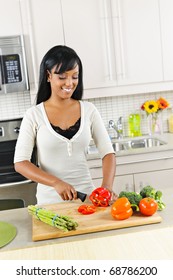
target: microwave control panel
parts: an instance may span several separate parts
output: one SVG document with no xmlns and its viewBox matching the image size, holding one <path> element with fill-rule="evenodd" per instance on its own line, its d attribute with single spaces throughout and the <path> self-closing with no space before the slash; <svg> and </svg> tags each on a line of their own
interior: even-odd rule
<svg viewBox="0 0 173 280">
<path fill-rule="evenodd" d="M 21 67 L 20 64 L 20 58 L 18 54 L 9 54 L 7 55 L 2 55 L 0 58 L 1 64 L 2 64 L 1 68 L 2 78 L 2 84 L 5 84 L 18 83 L 22 81 Z"/>
</svg>

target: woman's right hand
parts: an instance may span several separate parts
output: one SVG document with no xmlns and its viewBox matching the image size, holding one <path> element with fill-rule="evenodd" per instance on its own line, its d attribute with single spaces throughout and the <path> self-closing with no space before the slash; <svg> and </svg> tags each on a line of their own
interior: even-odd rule
<svg viewBox="0 0 173 280">
<path fill-rule="evenodd" d="M 73 200 L 77 199 L 77 193 L 73 186 L 65 182 L 61 181 L 62 182 L 58 182 L 54 187 L 54 188 L 59 195 L 60 195 L 63 200 Z"/>
<path fill-rule="evenodd" d="M 27 160 L 24 161 L 15 163 L 15 170 L 19 173 L 20 173 L 27 178 L 35 182 L 43 184 L 54 188 L 59 195 L 60 195 L 63 200 L 70 200 L 77 199 L 77 193 L 74 187 L 71 185 L 63 181 L 55 176 L 44 171 L 40 168 L 39 168 L 29 161 Z"/>
</svg>

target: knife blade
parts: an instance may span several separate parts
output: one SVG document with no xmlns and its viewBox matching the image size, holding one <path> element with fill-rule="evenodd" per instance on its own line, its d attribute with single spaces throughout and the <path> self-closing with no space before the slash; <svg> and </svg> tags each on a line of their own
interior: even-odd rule
<svg viewBox="0 0 173 280">
<path fill-rule="evenodd" d="M 83 202 L 84 202 L 87 196 L 87 194 L 77 191 L 77 198 L 81 200 Z"/>
</svg>

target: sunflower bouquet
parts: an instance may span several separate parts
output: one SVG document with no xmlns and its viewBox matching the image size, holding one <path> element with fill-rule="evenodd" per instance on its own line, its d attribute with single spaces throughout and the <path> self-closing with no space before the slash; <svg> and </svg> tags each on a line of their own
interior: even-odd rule
<svg viewBox="0 0 173 280">
<path fill-rule="evenodd" d="M 169 103 L 163 98 L 161 97 L 157 100 L 148 100 L 142 104 L 141 109 L 146 112 L 147 116 L 149 116 L 149 134 L 151 134 L 151 135 L 155 133 L 162 133 L 163 128 L 162 127 L 162 122 L 163 121 L 159 120 L 160 113 L 165 109 L 169 107 Z"/>
<path fill-rule="evenodd" d="M 168 107 L 169 107 L 169 103 L 163 98 L 161 97 L 157 100 L 149 100 L 143 103 L 141 107 L 141 109 L 147 113 L 147 115 L 151 114 L 160 113 L 158 112 L 162 111 Z"/>
</svg>

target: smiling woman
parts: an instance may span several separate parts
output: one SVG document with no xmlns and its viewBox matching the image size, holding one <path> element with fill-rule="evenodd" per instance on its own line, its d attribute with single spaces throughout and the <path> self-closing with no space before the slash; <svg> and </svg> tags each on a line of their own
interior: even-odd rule
<svg viewBox="0 0 173 280">
<path fill-rule="evenodd" d="M 83 93 L 82 62 L 74 50 L 66 46 L 55 46 L 46 53 L 41 63 L 39 84 L 36 105 L 32 106 L 27 112 L 22 122 L 16 148 L 14 161 L 16 170 L 31 180 L 38 183 L 37 190 L 37 204 L 47 204 L 70 200 L 77 199 L 77 191 L 85 193 L 89 195 L 95 187 L 92 181 L 87 162 L 86 154 L 89 143 L 93 139 L 97 147 L 103 162 L 103 175 L 102 186 L 112 190 L 113 182 L 115 174 L 115 156 L 111 141 L 98 111 L 92 103 L 81 100 Z M 37 147 L 38 161 L 38 166 L 32 164 L 30 160 L 34 145 Z"/>
<path fill-rule="evenodd" d="M 58 70 L 56 65 L 51 71 L 50 73 L 48 70 L 48 82 L 50 82 L 51 89 L 52 93 L 55 97 L 56 98 L 67 98 L 71 97 L 75 90 L 78 84 L 78 72 L 79 72 L 78 68 L 79 68 L 77 64 L 74 69 L 67 71 L 61 74 Z"/>
<path fill-rule="evenodd" d="M 49 84 L 50 80 L 50 74 L 54 76 L 55 80 L 57 75 L 58 75 L 59 80 L 64 80 L 69 75 L 66 73 L 70 71 L 70 73 L 74 79 L 77 78 L 77 85 L 73 92 L 72 98 L 78 100 L 82 99 L 83 91 L 83 69 L 82 64 L 80 59 L 74 50 L 68 47 L 64 46 L 55 46 L 48 51 L 43 58 L 42 62 L 41 63 L 40 68 L 39 87 L 37 97 L 37 104 L 38 104 L 44 101 L 48 100 L 51 95 L 51 85 Z"/>
</svg>

